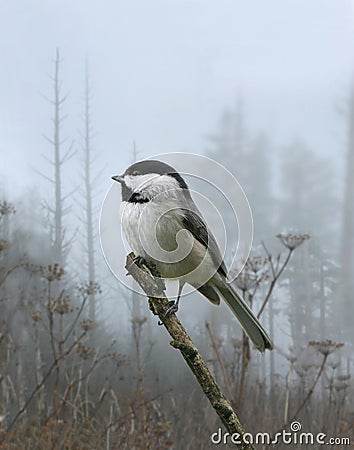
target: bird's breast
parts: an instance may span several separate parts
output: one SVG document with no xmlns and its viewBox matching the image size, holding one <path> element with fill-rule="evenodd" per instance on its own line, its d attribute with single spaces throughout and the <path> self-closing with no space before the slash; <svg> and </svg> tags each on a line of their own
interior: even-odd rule
<svg viewBox="0 0 354 450">
<path fill-rule="evenodd" d="M 122 227 L 126 238 L 131 248 L 137 256 L 142 256 L 148 262 L 153 262 L 163 278 L 181 278 L 190 283 L 195 277 L 199 278 L 195 269 L 201 266 L 203 270 L 199 271 L 204 279 L 206 273 L 212 274 L 214 270 L 214 265 L 204 246 L 194 238 L 192 234 L 183 227 L 180 214 L 176 214 L 176 208 L 165 204 L 163 209 L 160 204 L 150 202 L 145 204 L 122 202 L 120 210 Z"/>
<path fill-rule="evenodd" d="M 167 207 L 158 203 L 152 201 L 144 204 L 136 203 L 122 202 L 120 212 L 122 227 L 127 240 L 133 251 L 141 256 L 145 257 L 150 256 L 154 259 L 164 259 L 167 255 L 164 253 L 172 253 L 177 247 L 176 235 L 182 228 L 181 223 L 173 218 L 173 209 Z"/>
</svg>

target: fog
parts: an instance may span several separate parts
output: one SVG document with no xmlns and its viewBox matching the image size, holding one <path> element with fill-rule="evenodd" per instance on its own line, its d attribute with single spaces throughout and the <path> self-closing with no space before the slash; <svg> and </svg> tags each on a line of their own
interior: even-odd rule
<svg viewBox="0 0 354 450">
<path fill-rule="evenodd" d="M 90 76 L 94 91 L 94 122 L 97 133 L 95 145 L 110 166 L 124 166 L 123 153 L 127 164 L 134 139 L 143 155 L 171 151 L 189 151 L 200 152 L 205 149 L 205 136 L 215 130 L 216 124 L 225 108 L 232 107 L 239 96 L 244 99 L 248 122 L 253 131 L 267 131 L 276 143 L 285 143 L 298 133 L 325 154 L 340 150 L 339 138 L 343 135 L 341 120 L 335 110 L 345 100 L 351 80 L 352 60 L 353 16 L 351 2 L 297 2 L 296 6 L 290 2 L 240 2 L 220 1 L 216 9 L 214 2 L 183 1 L 179 2 L 106 2 L 104 7 L 96 2 L 35 2 L 28 1 L 14 4 L 2 2 L 1 15 L 3 69 L 1 73 L 1 148 L 7 155 L 7 166 L 16 168 L 13 174 L 21 177 L 21 183 L 28 187 L 33 176 L 28 167 L 32 160 L 41 161 L 40 155 L 47 152 L 47 147 L 41 136 L 50 126 L 50 110 L 40 94 L 50 96 L 51 63 L 56 47 L 60 47 L 63 62 L 61 69 L 64 93 L 70 93 L 66 107 L 70 119 L 65 124 L 65 135 L 74 138 L 80 123 L 85 58 L 89 60 Z"/>
<path fill-rule="evenodd" d="M 197 293 L 182 298 L 178 316 L 203 354 L 217 381 L 241 416 L 247 431 L 274 433 L 293 419 L 300 420 L 303 430 L 315 433 L 324 430 L 330 436 L 352 436 L 353 367 L 354 156 L 354 13 L 352 1 L 226 1 L 195 0 L 108 2 L 29 1 L 0 3 L 2 69 L 0 73 L 0 319 L 0 440 L 15 448 L 213 448 L 209 437 L 220 424 L 179 354 L 169 346 L 168 336 L 149 310 L 145 297 L 131 292 L 132 280 L 124 274 L 125 255 L 131 250 L 121 236 L 118 213 L 120 189 L 109 177 L 123 172 L 134 160 L 178 153 L 176 168 L 190 174 L 208 170 L 198 160 L 198 154 L 212 159 L 230 171 L 243 188 L 252 209 L 254 232 L 250 261 L 235 283 L 257 314 L 274 341 L 275 350 L 262 356 L 252 349 L 250 359 L 245 362 L 242 332 L 225 305 L 215 308 Z M 229 268 L 237 246 L 234 239 L 236 224 L 226 201 L 191 176 L 187 182 L 202 195 L 196 200 L 225 251 L 225 260 Z M 55 116 L 55 85 L 58 89 L 59 115 Z M 166 290 L 171 299 L 176 293 L 174 283 Z M 69 427 L 65 443 L 63 436 L 62 422 Z M 195 154 L 195 162 L 187 163 L 189 153 Z M 305 407 L 297 411 L 302 399 L 307 399 Z M 100 246 L 99 224 L 104 237 Z M 219 211 L 208 210 L 208 202 Z"/>
</svg>

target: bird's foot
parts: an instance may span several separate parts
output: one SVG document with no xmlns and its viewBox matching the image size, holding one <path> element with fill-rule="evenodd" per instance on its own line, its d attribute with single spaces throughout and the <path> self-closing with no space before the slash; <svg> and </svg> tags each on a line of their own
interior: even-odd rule
<svg viewBox="0 0 354 450">
<path fill-rule="evenodd" d="M 146 268 L 146 263 L 145 259 L 141 256 L 136 256 L 130 260 L 129 265 L 135 264 L 136 265 L 140 268 L 142 268 L 143 264 Z M 128 271 L 127 270 L 126 276 L 130 276 L 131 274 L 129 268 L 130 267 L 126 267 Z"/>
<path fill-rule="evenodd" d="M 140 256 L 135 256 L 137 257 L 133 258 L 133 262 L 140 267 L 143 265 L 146 265 L 146 261 L 145 261 L 144 257 Z"/>
<path fill-rule="evenodd" d="M 169 304 L 170 305 L 165 314 L 165 317 L 169 317 L 172 314 L 177 312 L 178 310 L 178 302 L 170 301 Z"/>
</svg>

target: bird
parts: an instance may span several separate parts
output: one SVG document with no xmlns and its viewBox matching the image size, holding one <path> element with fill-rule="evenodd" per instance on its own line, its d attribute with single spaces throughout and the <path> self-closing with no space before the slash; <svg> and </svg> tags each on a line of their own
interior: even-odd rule
<svg viewBox="0 0 354 450">
<path fill-rule="evenodd" d="M 227 270 L 216 240 L 206 223 L 194 201 L 188 186 L 183 177 L 173 167 L 159 160 L 146 159 L 134 163 L 128 167 L 122 175 L 117 175 L 110 177 L 116 182 L 120 183 L 122 199 L 120 207 L 120 218 L 122 229 L 128 243 L 135 254 L 137 262 L 143 262 L 148 266 L 152 263 L 164 280 L 178 280 L 178 292 L 176 300 L 167 311 L 167 316 L 178 311 L 179 303 L 183 287 L 187 283 L 196 289 L 214 305 L 220 305 L 220 296 L 224 299 L 255 347 L 263 354 L 266 349 L 273 350 L 273 343 L 265 330 L 246 303 L 227 280 Z"/>
</svg>

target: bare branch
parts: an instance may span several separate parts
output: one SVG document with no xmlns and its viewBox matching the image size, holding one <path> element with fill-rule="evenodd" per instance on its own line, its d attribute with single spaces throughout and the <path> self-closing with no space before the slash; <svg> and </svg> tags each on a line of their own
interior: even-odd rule
<svg viewBox="0 0 354 450">
<path fill-rule="evenodd" d="M 55 182 L 54 180 L 45 175 L 41 172 L 36 169 L 32 166 L 30 166 L 33 171 L 48 181 L 54 184 Z"/>
<path fill-rule="evenodd" d="M 206 322 L 205 324 L 207 331 L 208 334 L 212 344 L 213 349 L 216 355 L 219 365 L 221 369 L 224 380 L 225 386 L 227 390 L 227 393 L 229 397 L 232 401 L 234 401 L 234 397 L 232 393 L 230 380 L 229 379 L 224 363 L 222 359 L 219 351 L 215 342 L 215 340 L 212 334 L 211 329 L 209 322 Z"/>
<path fill-rule="evenodd" d="M 279 270 L 275 270 L 273 265 L 271 256 L 265 246 L 264 247 L 266 250 L 267 254 L 270 259 L 272 269 L 273 277 L 273 278 L 270 283 L 268 291 L 259 311 L 257 315 L 258 319 L 261 315 L 265 307 L 268 302 L 273 291 L 275 285 L 288 263 L 294 250 L 293 248 L 288 249 L 288 253 L 287 256 L 284 261 L 283 264 Z"/>
<path fill-rule="evenodd" d="M 47 372 L 42 379 L 40 383 L 38 383 L 24 404 L 19 410 L 7 428 L 7 433 L 11 429 L 20 416 L 24 413 L 33 399 L 45 383 L 59 362 L 63 359 L 70 354 L 75 347 L 82 339 L 86 334 L 86 332 L 83 332 L 62 355 L 55 359 L 50 367 Z"/>
<path fill-rule="evenodd" d="M 164 284 L 160 278 L 154 278 L 149 270 L 144 266 L 140 268 L 133 262 L 134 254 L 132 253 L 127 256 L 126 264 L 126 268 L 148 296 L 150 309 L 154 315 L 158 315 L 162 323 L 172 338 L 171 345 L 180 351 L 187 364 L 195 376 L 204 393 L 230 434 L 238 432 L 241 437 L 245 435 L 245 431 L 230 403 L 221 392 L 212 375 L 194 344 L 177 317 L 173 314 L 166 317 L 166 313 L 170 305 L 168 300 L 164 292 Z M 237 444 L 237 448 L 244 450 L 255 448 L 250 444 L 243 443 Z M 156 270 L 150 269 L 157 275 Z"/>
</svg>

